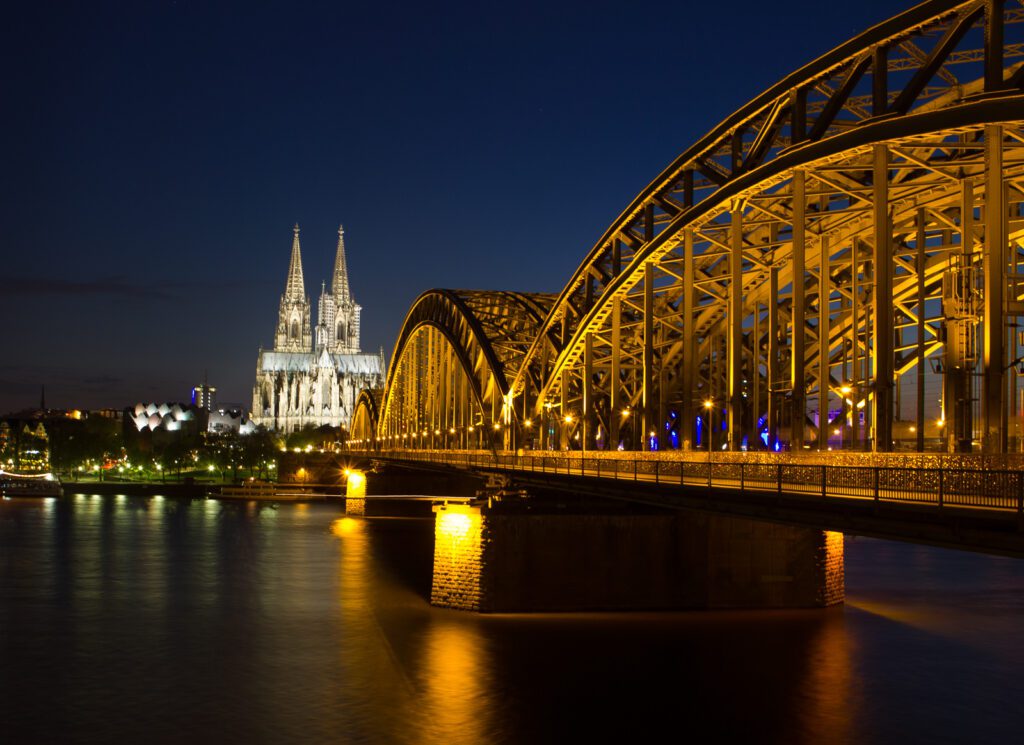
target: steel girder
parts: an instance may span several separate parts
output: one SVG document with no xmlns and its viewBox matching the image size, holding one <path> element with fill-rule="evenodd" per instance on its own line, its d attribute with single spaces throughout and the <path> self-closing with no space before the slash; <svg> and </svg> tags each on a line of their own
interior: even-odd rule
<svg viewBox="0 0 1024 745">
<path fill-rule="evenodd" d="M 851 428 L 860 427 L 859 409 L 867 409 L 864 432 L 855 432 L 857 445 L 889 450 L 902 389 L 895 377 L 917 369 L 924 357 L 945 349 L 946 333 L 984 335 L 984 437 L 988 449 L 1005 448 L 1007 383 L 1000 374 L 1006 362 L 1007 308 L 992 300 L 1015 275 L 1018 249 L 1010 246 L 1009 210 L 1018 202 L 1019 122 L 1024 119 L 1021 7 L 994 1 L 925 3 L 879 25 L 796 72 L 734 114 L 674 162 L 637 197 L 604 234 L 566 286 L 544 326 L 549 339 L 564 339 L 552 361 L 550 349 L 532 348 L 519 374 L 546 381 L 536 393 L 515 378 L 516 408 L 536 414 L 557 406 L 573 424 L 559 441 L 570 443 L 592 421 L 583 445 L 640 447 L 669 425 L 683 441 L 695 438 L 694 418 L 706 398 L 727 426 L 729 446 L 753 445 L 766 421 L 776 438 L 784 420 L 791 446 L 828 442 L 817 431 L 840 413 Z M 959 366 L 965 378 L 941 403 L 960 406 L 958 448 L 969 447 L 973 365 L 970 354 Z M 966 309 L 941 303 L 943 274 L 980 277 Z M 917 316 L 932 316 L 923 329 L 925 353 L 908 362 L 906 346 L 917 334 Z M 966 220 L 981 248 L 951 253 Z M 1003 220 L 980 221 L 990 187 Z M 916 260 L 928 262 L 924 287 L 916 285 Z M 808 396 L 818 396 L 821 415 L 807 410 Z M 978 303 L 989 309 L 990 324 L 982 324 Z M 916 256 L 919 235 L 925 256 Z M 619 436 L 626 422 L 632 437 Z M 883 303 L 895 313 L 876 311 Z"/>
<path fill-rule="evenodd" d="M 979 438 L 987 450 L 1005 450 L 1020 386 L 1014 366 L 1024 341 L 1011 332 L 1024 308 L 1024 218 L 1024 8 L 1001 0 L 926 2 L 871 29 L 787 77 L 732 115 L 668 166 L 609 227 L 557 297 L 435 291 L 420 297 L 403 326 L 388 382 L 379 432 L 396 438 L 400 429 L 439 432 L 446 421 L 515 424 L 505 446 L 524 436 L 532 418 L 544 418 L 541 447 L 647 447 L 666 436 L 680 446 L 708 440 L 709 420 L 726 428 L 716 443 L 735 448 L 781 442 L 792 448 L 850 446 L 887 450 L 911 431 L 916 448 L 924 449 L 926 431 L 944 448 L 966 450 Z M 465 387 L 465 413 L 458 413 L 458 385 Z M 503 320 L 506 307 L 514 307 L 517 323 Z M 914 403 L 907 419 L 905 397 Z"/>
<path fill-rule="evenodd" d="M 388 376 L 376 437 L 408 444 L 478 444 L 484 441 L 483 429 L 490 430 L 512 420 L 509 406 L 509 380 L 516 376 L 527 350 L 537 337 L 541 325 L 549 313 L 555 296 L 495 291 L 431 290 L 420 296 L 409 311 L 399 335 Z"/>
<path fill-rule="evenodd" d="M 359 444 L 368 444 L 373 442 L 377 432 L 377 427 L 379 420 L 380 403 L 384 393 L 383 389 L 362 389 L 357 400 L 349 434 L 350 441 Z"/>
</svg>

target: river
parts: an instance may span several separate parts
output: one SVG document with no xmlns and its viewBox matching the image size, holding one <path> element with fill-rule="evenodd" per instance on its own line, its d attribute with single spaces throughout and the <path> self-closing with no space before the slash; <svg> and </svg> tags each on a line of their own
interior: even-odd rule
<svg viewBox="0 0 1024 745">
<path fill-rule="evenodd" d="M 847 604 L 827 610 L 477 616 L 428 606 L 433 526 L 427 519 L 345 517 L 338 503 L 259 505 L 183 499 L 72 495 L 59 500 L 4 499 L 0 506 L 0 743 L 112 743 L 468 743 L 661 742 L 665 740 L 799 743 L 1015 741 L 1024 721 L 1024 561 L 858 538 L 847 540 Z"/>
</svg>

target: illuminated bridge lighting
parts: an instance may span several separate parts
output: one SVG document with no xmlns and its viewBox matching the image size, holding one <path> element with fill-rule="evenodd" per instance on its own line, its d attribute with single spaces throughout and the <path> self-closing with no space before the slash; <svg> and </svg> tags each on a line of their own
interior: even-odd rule
<svg viewBox="0 0 1024 745">
<path fill-rule="evenodd" d="M 648 433 L 669 426 L 657 448 L 693 447 L 700 439 L 702 401 L 719 400 L 725 448 L 829 449 L 830 424 L 845 426 L 842 449 L 882 451 L 901 449 L 970 452 L 975 444 L 993 454 L 1011 450 L 1006 422 L 1024 419 L 1015 389 L 1024 342 L 1014 331 L 1024 316 L 1024 231 L 1017 216 L 1024 213 L 1024 75 L 1018 57 L 1024 34 L 1017 6 L 972 2 L 928 2 L 869 30 L 788 76 L 742 107 L 677 157 L 621 213 L 593 246 L 565 246 L 582 260 L 559 294 L 432 289 L 415 299 L 399 335 L 384 390 L 361 395 L 352 434 L 360 438 L 457 426 L 458 434 L 445 443 L 420 441 L 413 446 L 494 449 L 645 449 L 656 446 Z M 509 425 L 475 432 L 470 424 L 500 418 Z"/>
</svg>

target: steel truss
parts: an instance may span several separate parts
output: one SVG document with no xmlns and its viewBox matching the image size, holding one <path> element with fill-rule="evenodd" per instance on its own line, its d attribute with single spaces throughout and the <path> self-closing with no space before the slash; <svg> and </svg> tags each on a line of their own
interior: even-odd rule
<svg viewBox="0 0 1024 745">
<path fill-rule="evenodd" d="M 501 439 L 503 428 L 512 424 L 508 381 L 515 378 L 528 349 L 534 342 L 554 300 L 554 295 L 482 291 L 430 290 L 419 297 L 406 316 L 393 357 L 378 420 L 368 404 L 363 407 L 360 431 L 351 433 L 356 440 L 368 440 L 369 430 L 363 423 L 377 422 L 373 436 L 380 442 L 405 445 L 478 447 L 493 445 L 496 432 Z"/>
<path fill-rule="evenodd" d="M 1024 14 L 1019 2 L 927 2 L 877 26 L 791 75 L 732 115 L 682 155 L 649 185 L 605 232 L 558 297 L 433 291 L 419 298 L 405 321 L 389 376 L 377 438 L 422 432 L 464 433 L 450 440 L 432 439 L 426 446 L 473 446 L 468 427 L 501 427 L 501 445 L 553 448 L 749 447 L 893 449 L 895 445 L 969 452 L 976 440 L 989 453 L 1018 448 L 1021 338 L 1015 332 L 1024 307 Z"/>
</svg>

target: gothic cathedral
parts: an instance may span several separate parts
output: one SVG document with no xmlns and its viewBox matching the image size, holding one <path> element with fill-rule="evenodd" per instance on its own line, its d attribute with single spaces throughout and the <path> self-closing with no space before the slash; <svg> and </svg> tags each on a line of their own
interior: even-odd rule
<svg viewBox="0 0 1024 745">
<path fill-rule="evenodd" d="M 288 434 L 307 425 L 325 425 L 349 427 L 360 389 L 383 388 L 385 371 L 383 354 L 362 354 L 359 343 L 361 306 L 354 302 L 348 280 L 343 228 L 339 228 L 337 249 L 330 293 L 322 284 L 318 308 L 318 324 L 311 327 L 310 300 L 305 293 L 298 228 L 296 224 L 286 285 L 281 301 L 273 351 L 259 349 L 251 418 L 256 424 Z"/>
</svg>

